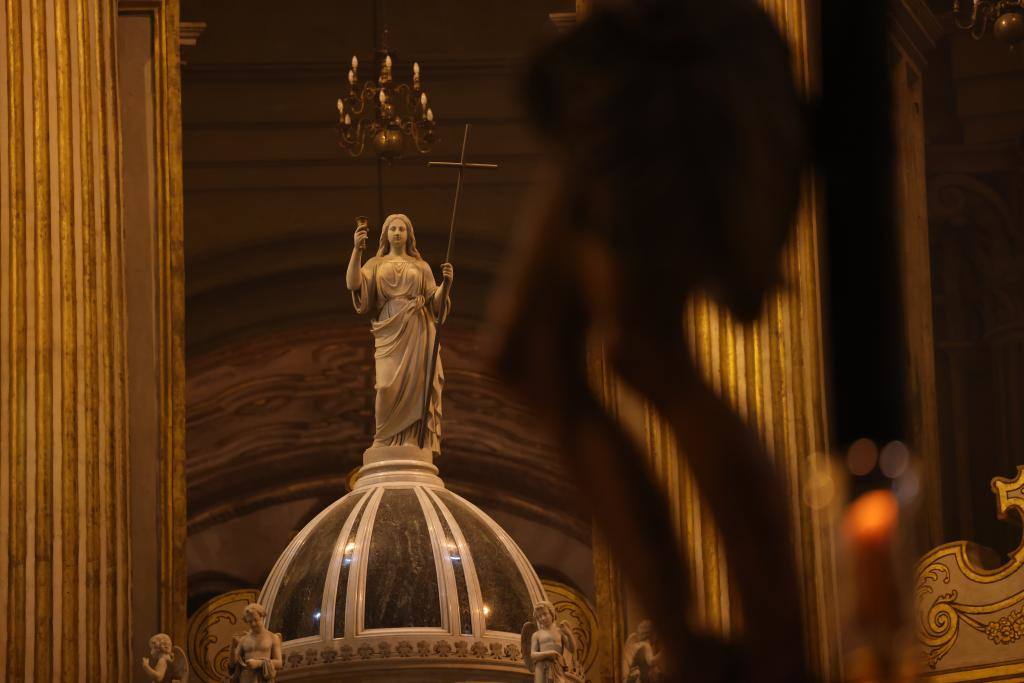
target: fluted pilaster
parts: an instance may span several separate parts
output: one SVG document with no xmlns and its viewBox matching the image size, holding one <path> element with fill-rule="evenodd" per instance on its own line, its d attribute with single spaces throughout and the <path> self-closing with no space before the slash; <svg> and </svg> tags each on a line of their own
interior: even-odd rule
<svg viewBox="0 0 1024 683">
<path fill-rule="evenodd" d="M 0 680 L 127 681 L 127 657 L 130 630 L 126 452 L 125 335 L 118 118 L 116 103 L 114 33 L 116 6 L 109 0 L 6 0 L 0 26 L 4 39 L 0 91 L 0 222 L 0 519 L 0 641 L 6 650 L 0 660 Z"/>
</svg>

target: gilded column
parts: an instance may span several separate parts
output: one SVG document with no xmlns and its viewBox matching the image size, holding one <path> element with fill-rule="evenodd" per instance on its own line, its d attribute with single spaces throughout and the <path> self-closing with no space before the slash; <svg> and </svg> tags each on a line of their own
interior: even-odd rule
<svg viewBox="0 0 1024 683">
<path fill-rule="evenodd" d="M 0 93 L 0 226 L 0 520 L 0 642 L 6 650 L 0 658 L 0 681 L 128 681 L 129 608 L 124 309 L 119 147 L 114 58 L 114 4 L 106 1 L 6 0 L 0 20 L 3 41 Z"/>
<path fill-rule="evenodd" d="M 774 459 L 786 485 L 803 584 L 807 639 L 812 666 L 824 680 L 837 680 L 838 621 L 832 532 L 818 487 L 827 470 L 829 450 L 820 293 L 820 243 L 822 221 L 817 188 L 808 179 L 792 240 L 783 257 L 787 288 L 769 299 L 762 318 L 754 325 L 738 326 L 715 302 L 701 299 L 688 308 L 685 323 L 698 363 L 709 383 L 757 430 Z M 677 452 L 670 430 L 659 415 L 622 391 L 599 363 L 594 364 L 607 401 L 618 407 L 621 419 L 630 425 L 645 446 L 652 463 L 670 497 L 676 528 L 689 552 L 698 616 L 712 630 L 723 633 L 743 627 L 734 621 L 736 607 L 731 601 L 727 562 L 718 535 Z M 810 12 L 817 6 L 807 0 L 763 0 L 763 4 L 776 21 L 792 46 L 795 74 L 806 92 L 816 91 L 816 54 L 812 51 L 817 29 Z M 617 579 L 599 542 L 595 542 L 595 572 L 599 589 Z M 629 613 L 628 608 L 603 602 L 615 592 L 609 588 L 597 591 L 599 622 Z M 602 647 L 602 660 L 614 661 L 619 651 Z M 618 668 L 609 664 L 607 681 L 620 681 Z"/>
</svg>

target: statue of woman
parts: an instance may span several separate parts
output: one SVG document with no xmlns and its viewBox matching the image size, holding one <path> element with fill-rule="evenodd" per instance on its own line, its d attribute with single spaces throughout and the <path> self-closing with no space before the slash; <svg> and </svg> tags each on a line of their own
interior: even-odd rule
<svg viewBox="0 0 1024 683">
<path fill-rule="evenodd" d="M 375 431 L 373 447 L 409 445 L 418 446 L 428 372 L 436 331 L 435 318 L 443 321 L 450 307 L 449 293 L 453 278 L 453 268 L 448 262 L 441 266 L 443 279 L 440 286 L 436 283 L 431 269 L 418 252 L 412 221 L 404 214 L 391 214 L 383 222 L 377 255 L 362 264 L 362 255 L 367 239 L 366 219 L 357 219 L 353 248 L 346 274 L 346 285 L 351 292 L 356 313 L 373 313 L 371 326 L 375 347 Z M 437 454 L 440 449 L 441 393 L 444 377 L 439 356 L 432 374 L 424 447 Z"/>
</svg>

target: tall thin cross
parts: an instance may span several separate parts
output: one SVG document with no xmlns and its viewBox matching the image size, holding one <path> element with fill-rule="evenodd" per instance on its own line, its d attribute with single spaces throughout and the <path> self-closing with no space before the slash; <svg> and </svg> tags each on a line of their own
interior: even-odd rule
<svg viewBox="0 0 1024 683">
<path fill-rule="evenodd" d="M 456 219 L 464 172 L 467 169 L 488 169 L 493 170 L 498 168 L 497 164 L 489 163 L 467 163 L 465 159 L 468 136 L 470 125 L 465 125 L 459 162 L 430 161 L 427 166 L 437 167 L 454 168 L 458 169 L 456 189 L 451 218 L 448 242 L 445 255 L 444 263 L 450 263 Z M 427 419 L 429 412 L 429 406 L 433 385 L 433 378 L 438 358 L 440 342 L 440 329 L 445 312 L 445 300 L 441 300 L 435 318 L 435 328 L 433 348 L 427 370 L 424 395 L 423 409 L 421 413 L 420 429 L 418 442 L 420 449 L 424 447 L 427 429 Z"/>
</svg>

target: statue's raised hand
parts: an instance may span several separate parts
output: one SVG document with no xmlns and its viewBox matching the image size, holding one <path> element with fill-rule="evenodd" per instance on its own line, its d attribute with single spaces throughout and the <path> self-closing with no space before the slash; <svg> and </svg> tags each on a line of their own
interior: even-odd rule
<svg viewBox="0 0 1024 683">
<path fill-rule="evenodd" d="M 445 263 L 441 265 L 442 277 L 445 283 L 450 285 L 453 281 L 454 275 L 453 267 L 451 263 Z"/>
</svg>

